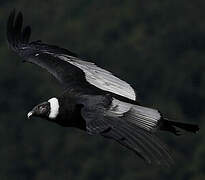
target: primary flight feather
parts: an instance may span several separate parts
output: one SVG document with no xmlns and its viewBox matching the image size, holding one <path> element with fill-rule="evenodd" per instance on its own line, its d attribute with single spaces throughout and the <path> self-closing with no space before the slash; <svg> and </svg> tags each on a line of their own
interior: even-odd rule
<svg viewBox="0 0 205 180">
<path fill-rule="evenodd" d="M 107 138 L 113 139 L 134 152 L 148 163 L 167 164 L 171 163 L 172 159 L 166 147 L 155 135 L 156 132 L 162 130 L 169 131 L 179 136 L 178 128 L 195 133 L 199 130 L 198 126 L 190 124 L 170 121 L 162 117 L 158 110 L 141 106 L 137 101 L 135 92 L 131 85 L 115 76 L 110 72 L 99 67 L 93 63 L 85 61 L 80 58 L 74 53 L 58 46 L 50 45 L 37 41 L 30 42 L 31 27 L 27 26 L 23 29 L 23 17 L 21 11 L 17 15 L 13 9 L 8 19 L 7 26 L 7 39 L 10 48 L 23 58 L 24 62 L 29 62 L 37 65 L 45 69 L 55 77 L 62 85 L 66 90 L 63 94 L 52 98 L 34 107 L 28 114 L 28 119 L 32 116 L 37 116 L 60 125 L 70 127 L 75 127 L 85 131 L 89 134 L 93 135 L 97 134 Z"/>
</svg>

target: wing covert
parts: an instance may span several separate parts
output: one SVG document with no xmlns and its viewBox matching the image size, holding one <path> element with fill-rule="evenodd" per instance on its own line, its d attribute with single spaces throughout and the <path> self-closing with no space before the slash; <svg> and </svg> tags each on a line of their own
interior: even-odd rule
<svg viewBox="0 0 205 180">
<path fill-rule="evenodd" d="M 118 78 L 112 74 L 112 73 L 97 66 L 93 63 L 92 62 L 84 61 L 76 57 L 74 57 L 66 55 L 57 55 L 59 58 L 79 68 L 85 73 L 85 77 L 88 82 L 93 85 L 105 91 L 111 92 L 130 99 L 135 101 L 136 99 L 136 95 L 134 89 L 126 82 Z"/>
</svg>

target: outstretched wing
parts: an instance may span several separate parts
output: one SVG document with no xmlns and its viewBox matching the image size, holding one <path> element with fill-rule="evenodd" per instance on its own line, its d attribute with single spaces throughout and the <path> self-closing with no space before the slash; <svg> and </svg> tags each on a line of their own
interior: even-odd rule
<svg viewBox="0 0 205 180">
<path fill-rule="evenodd" d="M 140 126 L 141 122 L 136 119 L 135 122 L 128 119 L 127 113 L 132 114 L 132 108 L 128 107 L 123 109 L 118 109 L 114 110 L 112 105 L 114 100 L 111 101 L 105 97 L 100 96 L 96 96 L 91 98 L 87 98 L 87 100 L 83 100 L 84 107 L 82 108 L 81 113 L 86 122 L 87 130 L 89 134 L 99 134 L 107 138 L 113 139 L 134 152 L 148 163 L 152 163 L 162 165 L 170 165 L 173 161 L 165 145 L 155 136 L 153 131 L 145 126 Z M 143 120 L 143 118 L 140 119 Z"/>
<path fill-rule="evenodd" d="M 76 54 L 63 48 L 52 45 L 45 44 L 40 41 L 29 42 L 31 31 L 30 27 L 26 26 L 22 31 L 23 17 L 21 11 L 15 19 L 15 11 L 12 11 L 9 17 L 7 25 L 7 37 L 9 45 L 12 49 L 22 57 L 23 57 L 25 61 L 38 65 L 43 68 L 49 71 L 53 75 L 66 87 L 71 87 L 75 84 L 78 84 L 82 87 L 89 87 L 93 86 L 98 88 L 98 89 L 110 92 L 128 98 L 132 100 L 136 100 L 135 92 L 129 84 L 122 80 L 116 77 L 111 73 L 97 66 L 93 63 L 84 61 L 82 59 L 78 58 Z"/>
</svg>

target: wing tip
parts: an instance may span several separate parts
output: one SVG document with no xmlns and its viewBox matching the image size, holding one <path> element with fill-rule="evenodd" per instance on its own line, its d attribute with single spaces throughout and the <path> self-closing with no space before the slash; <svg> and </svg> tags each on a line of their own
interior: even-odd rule
<svg viewBox="0 0 205 180">
<path fill-rule="evenodd" d="M 22 33 L 23 19 L 23 14 L 20 10 L 17 14 L 15 7 L 10 13 L 10 14 L 7 21 L 7 31 L 6 29 L 7 41 L 8 43 L 10 48 L 14 50 L 16 50 L 17 46 L 18 46 L 23 43 L 28 43 L 30 38 L 31 30 L 30 26 L 26 26 L 23 30 L 23 32 Z"/>
</svg>

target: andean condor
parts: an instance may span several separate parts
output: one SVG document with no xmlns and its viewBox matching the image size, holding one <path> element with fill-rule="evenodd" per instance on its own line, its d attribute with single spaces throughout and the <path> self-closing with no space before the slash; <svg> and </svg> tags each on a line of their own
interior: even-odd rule
<svg viewBox="0 0 205 180">
<path fill-rule="evenodd" d="M 53 75 L 62 85 L 66 90 L 60 95 L 52 98 L 34 107 L 28 114 L 28 119 L 32 116 L 36 116 L 58 124 L 62 126 L 75 127 L 85 131 L 91 135 L 100 135 L 106 138 L 113 139 L 134 152 L 148 163 L 164 164 L 168 164 L 172 163 L 172 159 L 166 147 L 155 135 L 157 131 L 164 130 L 174 133 L 175 135 L 179 135 L 179 128 L 188 131 L 195 133 L 199 130 L 199 126 L 190 124 L 170 121 L 162 117 L 162 115 L 158 110 L 151 108 L 141 106 L 137 101 L 135 91 L 129 84 L 113 75 L 113 74 L 95 65 L 94 63 L 83 60 L 69 50 L 37 41 L 29 42 L 31 32 L 30 25 L 22 29 L 23 21 L 23 17 L 20 11 L 15 19 L 15 10 L 13 10 L 8 18 L 7 27 L 7 39 L 10 48 L 23 58 L 23 61 L 35 64 L 45 69 Z"/>
</svg>

